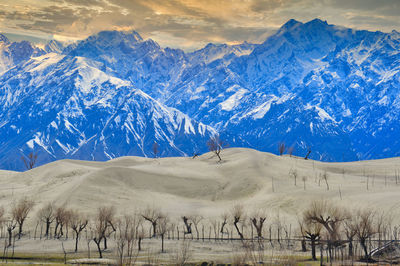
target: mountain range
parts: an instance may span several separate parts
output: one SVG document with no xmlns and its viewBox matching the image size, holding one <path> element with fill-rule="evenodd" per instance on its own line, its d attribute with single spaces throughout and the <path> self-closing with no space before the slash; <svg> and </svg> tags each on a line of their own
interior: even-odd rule
<svg viewBox="0 0 400 266">
<path fill-rule="evenodd" d="M 86 160 L 105 160 L 125 155 L 154 156 L 189 156 L 207 151 L 206 141 L 216 133 L 233 147 L 246 147 L 277 153 L 279 142 L 294 148 L 294 154 L 303 156 L 311 149 L 310 158 L 326 161 L 345 161 L 382 158 L 400 155 L 400 123 L 400 33 L 393 31 L 389 33 L 356 30 L 329 24 L 325 21 L 317 19 L 304 23 L 291 19 L 261 44 L 244 43 L 236 45 L 210 44 L 191 53 L 179 49 L 163 48 L 151 39 L 144 40 L 137 32 L 104 31 L 67 46 L 54 40 L 50 42 L 42 49 L 28 42 L 12 42 L 0 34 L 0 169 L 23 170 L 21 156 L 33 152 L 38 153 L 38 164 L 66 158 Z M 159 154 L 153 154 L 152 147 L 155 142 L 159 145 Z"/>
</svg>

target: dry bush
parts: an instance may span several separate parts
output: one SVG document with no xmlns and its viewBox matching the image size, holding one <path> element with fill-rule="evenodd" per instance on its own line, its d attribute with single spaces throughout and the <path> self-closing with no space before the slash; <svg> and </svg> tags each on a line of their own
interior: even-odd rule
<svg viewBox="0 0 400 266">
<path fill-rule="evenodd" d="M 171 257 L 171 261 L 172 261 L 176 264 L 174 265 L 178 265 L 182 266 L 187 264 L 190 259 L 191 259 L 193 254 L 192 253 L 191 248 L 190 250 L 191 242 L 188 240 L 183 240 L 180 244 L 178 248 L 176 249 L 174 253 Z"/>
<path fill-rule="evenodd" d="M 22 235 L 23 229 L 23 225 L 29 213 L 33 207 L 34 206 L 34 202 L 25 198 L 24 198 L 20 200 L 12 207 L 12 211 L 11 211 L 13 219 L 14 220 L 16 221 L 19 227 L 18 235 L 18 239 L 20 239 Z"/>
<path fill-rule="evenodd" d="M 117 243 L 118 265 L 135 265 L 139 250 L 136 251 L 135 246 L 138 239 L 138 229 L 142 220 L 138 216 L 134 215 L 124 215 L 118 222 L 118 232 Z"/>
</svg>

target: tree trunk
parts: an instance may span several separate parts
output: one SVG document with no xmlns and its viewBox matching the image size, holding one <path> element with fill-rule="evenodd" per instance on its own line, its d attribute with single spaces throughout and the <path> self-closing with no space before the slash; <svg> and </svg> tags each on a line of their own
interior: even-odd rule
<svg viewBox="0 0 400 266">
<path fill-rule="evenodd" d="M 162 251 L 160 252 L 164 253 L 164 234 L 161 234 L 162 246 Z"/>
<path fill-rule="evenodd" d="M 153 237 L 156 237 L 156 229 L 157 223 L 156 222 L 152 222 L 153 230 Z"/>
<path fill-rule="evenodd" d="M 7 229 L 9 237 L 8 246 L 9 248 L 12 244 L 12 232 L 11 228 L 9 228 Z"/>
<path fill-rule="evenodd" d="M 366 242 L 366 239 L 362 239 L 361 238 L 360 243 L 364 251 L 365 255 L 365 260 L 367 260 L 368 262 L 369 258 Z"/>
<path fill-rule="evenodd" d="M 104 250 L 108 249 L 107 248 L 107 239 L 108 238 L 104 237 Z"/>
<path fill-rule="evenodd" d="M 243 240 L 243 238 L 244 238 L 242 233 L 240 231 L 237 225 L 237 224 L 236 220 L 234 223 L 235 229 L 236 227 L 237 232 L 239 235 L 241 240 Z"/>
<path fill-rule="evenodd" d="M 138 239 L 138 251 L 141 251 L 141 243 L 142 239 L 140 236 Z"/>
<path fill-rule="evenodd" d="M 22 234 L 22 230 L 23 222 L 22 222 L 20 223 L 19 224 L 19 230 L 18 235 L 18 239 L 20 239 Z"/>
<path fill-rule="evenodd" d="M 316 261 L 317 260 L 316 255 L 316 242 L 315 244 L 316 240 L 315 237 L 312 237 L 311 240 L 311 246 L 312 260 Z"/>
<path fill-rule="evenodd" d="M 50 226 L 51 222 L 47 219 L 46 220 L 46 229 L 45 236 L 48 237 L 49 233 Z"/>
<path fill-rule="evenodd" d="M 99 258 L 103 258 L 102 255 L 102 251 L 100 246 L 101 240 L 100 238 L 97 242 L 95 238 L 94 240 L 95 244 L 96 243 L 98 250 L 99 254 Z"/>
<path fill-rule="evenodd" d="M 354 240 L 350 239 L 349 240 L 349 244 L 348 249 L 349 257 L 353 257 L 353 245 L 352 241 Z"/>
<path fill-rule="evenodd" d="M 76 237 L 75 241 L 76 239 L 75 244 L 75 253 L 78 252 L 78 248 L 79 234 L 80 233 L 76 232 Z"/>
</svg>

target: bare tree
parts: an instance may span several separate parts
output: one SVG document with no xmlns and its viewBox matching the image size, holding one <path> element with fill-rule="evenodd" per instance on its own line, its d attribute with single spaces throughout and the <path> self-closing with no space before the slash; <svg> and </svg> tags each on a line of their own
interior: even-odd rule
<svg viewBox="0 0 400 266">
<path fill-rule="evenodd" d="M 154 237 L 156 236 L 157 228 L 157 224 L 159 220 L 163 217 L 163 215 L 159 209 L 149 207 L 145 209 L 141 215 L 144 219 L 151 223 L 151 224 L 153 228 L 153 233 L 152 237 Z"/>
<path fill-rule="evenodd" d="M 228 213 L 223 213 L 221 216 L 222 221 L 220 229 L 220 233 L 223 234 L 224 234 L 224 228 L 226 225 L 228 221 Z"/>
<path fill-rule="evenodd" d="M 306 190 L 306 185 L 307 177 L 305 176 L 302 177 L 303 185 L 303 189 Z"/>
<path fill-rule="evenodd" d="M 37 153 L 30 152 L 27 156 L 23 155 L 21 156 L 21 160 L 23 161 L 25 166 L 27 170 L 29 170 L 33 169 L 36 164 L 37 158 L 38 157 Z"/>
<path fill-rule="evenodd" d="M 266 216 L 265 213 L 261 212 L 258 211 L 258 212 L 253 213 L 250 218 L 250 220 L 253 225 L 256 228 L 257 236 L 260 239 L 264 238 L 263 237 L 262 233 L 263 231 L 263 226 L 266 220 Z"/>
<path fill-rule="evenodd" d="M 318 223 L 322 225 L 326 230 L 328 234 L 328 238 L 327 240 L 330 259 L 332 259 L 332 247 L 340 244 L 339 239 L 340 227 L 343 221 L 347 218 L 347 214 L 345 210 L 323 200 L 324 201 L 313 201 L 308 209 L 303 213 L 304 220 L 314 223 Z"/>
<path fill-rule="evenodd" d="M 189 219 L 188 217 L 184 216 L 183 215 L 182 219 L 185 225 L 186 231 L 185 230 L 184 234 L 192 234 L 192 224 Z"/>
<path fill-rule="evenodd" d="M 161 237 L 162 245 L 161 252 L 164 253 L 164 241 L 165 235 L 169 229 L 169 220 L 167 216 L 163 215 L 159 220 L 159 222 L 157 228 L 158 233 Z"/>
<path fill-rule="evenodd" d="M 328 175 L 326 171 L 324 171 L 324 175 L 323 173 L 322 178 L 325 182 L 327 190 L 329 190 Z"/>
<path fill-rule="evenodd" d="M 55 209 L 55 215 L 54 213 L 55 219 L 55 223 L 56 223 L 54 231 L 54 238 L 59 238 L 63 236 L 64 235 L 64 231 L 63 230 L 68 223 L 70 218 L 71 212 L 64 206 L 60 206 Z"/>
<path fill-rule="evenodd" d="M 279 143 L 278 146 L 278 151 L 280 156 L 282 156 L 286 149 L 286 147 L 284 143 Z"/>
<path fill-rule="evenodd" d="M 115 211 L 113 207 L 100 207 L 97 213 L 95 218 L 94 233 L 95 234 L 93 240 L 95 243 L 98 249 L 100 259 L 102 256 L 101 242 L 104 241 L 104 249 L 106 249 L 107 238 L 111 233 L 106 232 L 109 230 L 112 232 L 116 231 L 114 224 L 114 219 Z"/>
<path fill-rule="evenodd" d="M 348 251 L 349 257 L 353 257 L 354 253 L 353 246 L 354 237 L 356 236 L 357 230 L 357 223 L 356 218 L 349 214 L 347 219 L 344 222 L 344 232 L 346 236 L 348 243 Z M 351 213 L 355 213 L 357 212 L 353 212 Z"/>
<path fill-rule="evenodd" d="M 292 146 L 288 148 L 287 147 L 287 152 L 290 156 L 291 158 L 292 156 L 294 151 L 294 147 Z"/>
<path fill-rule="evenodd" d="M 222 150 L 226 147 L 227 147 L 227 143 L 220 139 L 221 138 L 217 135 L 212 136 L 207 142 L 207 144 L 209 151 L 213 152 L 218 158 L 220 163 L 221 160 L 222 161 L 220 154 Z"/>
<path fill-rule="evenodd" d="M 12 233 L 14 229 L 15 229 L 17 225 L 17 221 L 11 216 L 11 218 L 6 220 L 6 226 L 8 234 L 8 243 L 7 247 L 10 247 L 12 244 Z"/>
<path fill-rule="evenodd" d="M 44 223 L 45 223 L 46 227 L 45 232 L 45 236 L 48 237 L 49 235 L 50 226 L 53 222 L 55 219 L 55 208 L 53 204 L 51 203 L 49 203 L 39 210 L 38 214 L 37 214 L 40 221 Z"/>
<path fill-rule="evenodd" d="M 133 261 L 134 256 L 138 253 L 134 254 L 134 248 L 136 239 L 137 240 L 139 224 L 140 220 L 137 215 L 126 215 L 121 218 L 118 222 L 118 230 L 119 232 L 117 240 L 117 251 L 119 259 L 119 265 L 130 265 L 135 264 L 135 260 Z M 125 256 L 128 259 L 124 259 Z"/>
<path fill-rule="evenodd" d="M 242 205 L 235 205 L 231 211 L 231 214 L 233 218 L 233 224 L 241 240 L 245 239 L 244 238 L 243 233 L 240 229 L 239 226 L 239 224 L 243 224 L 244 220 L 244 209 Z"/>
<path fill-rule="evenodd" d="M 373 210 L 369 209 L 365 209 L 357 212 L 356 215 L 355 220 L 355 224 L 356 228 L 355 229 L 357 238 L 358 238 L 363 249 L 365 255 L 364 260 L 369 261 L 370 259 L 370 254 L 368 251 L 368 239 L 369 239 L 374 235 L 375 235 L 377 231 L 374 225 L 374 217 L 375 213 Z"/>
<path fill-rule="evenodd" d="M 307 160 L 308 160 L 308 158 L 311 152 L 311 148 L 309 147 L 306 155 L 304 159 Z"/>
<path fill-rule="evenodd" d="M 18 239 L 20 239 L 22 235 L 23 229 L 23 225 L 29 213 L 33 207 L 34 206 L 34 202 L 25 198 L 24 198 L 20 200 L 13 206 L 11 214 L 12 212 L 13 221 L 14 219 L 17 223 L 19 227 L 18 235 Z"/>
<path fill-rule="evenodd" d="M 157 156 L 159 152 L 159 144 L 156 142 L 154 142 L 152 146 L 152 150 L 153 152 L 154 158 L 157 158 Z"/>
<path fill-rule="evenodd" d="M 294 169 L 294 170 L 291 169 L 289 173 L 289 175 L 293 177 L 294 181 L 294 185 L 297 186 L 297 179 L 298 175 L 297 170 Z"/>
<path fill-rule="evenodd" d="M 81 214 L 76 211 L 71 211 L 70 214 L 69 224 L 71 228 L 75 233 L 75 252 L 78 252 L 78 243 L 80 235 L 81 232 L 85 229 L 88 224 L 88 219 Z"/>
<path fill-rule="evenodd" d="M 323 226 L 319 223 L 314 221 L 315 220 L 310 220 L 310 218 L 307 213 L 307 212 L 303 213 L 303 217 L 299 222 L 301 232 L 302 236 L 310 241 L 311 245 L 311 250 L 312 260 L 317 260 L 316 255 L 316 244 L 317 246 L 321 236 L 320 235 L 322 227 Z"/>
<path fill-rule="evenodd" d="M 197 239 L 198 241 L 200 237 L 198 226 L 200 222 L 203 218 L 201 215 L 191 215 L 189 218 L 192 222 L 195 228 L 197 237 Z"/>
</svg>

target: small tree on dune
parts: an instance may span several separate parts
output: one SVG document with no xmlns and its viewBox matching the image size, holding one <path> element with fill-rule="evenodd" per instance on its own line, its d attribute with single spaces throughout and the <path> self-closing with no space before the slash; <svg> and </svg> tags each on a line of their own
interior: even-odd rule
<svg viewBox="0 0 400 266">
<path fill-rule="evenodd" d="M 27 170 L 29 170 L 33 169 L 36 164 L 36 162 L 38 157 L 37 153 L 30 152 L 27 156 L 23 155 L 21 156 L 21 160 L 23 161 L 25 166 Z"/>
<path fill-rule="evenodd" d="M 285 144 L 283 143 L 279 143 L 278 146 L 279 155 L 282 156 L 286 149 Z"/>
<path fill-rule="evenodd" d="M 229 145 L 224 141 L 223 140 L 222 141 L 218 135 L 214 135 L 214 136 L 210 138 L 207 142 L 207 145 L 210 152 L 213 152 L 218 158 L 220 163 L 222 160 L 220 154 L 223 149 Z"/>
</svg>

